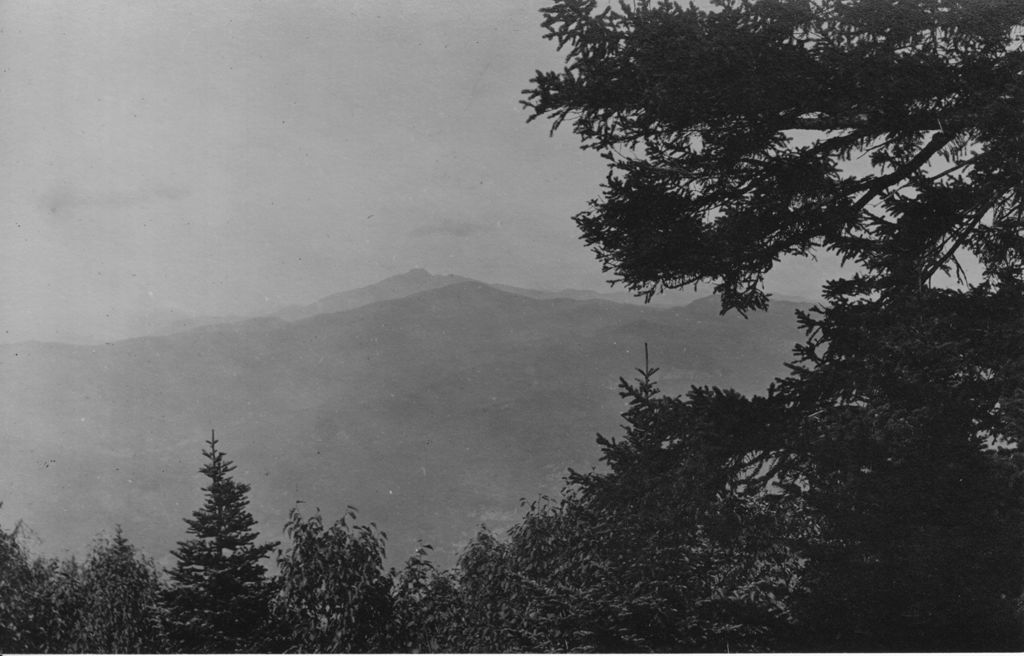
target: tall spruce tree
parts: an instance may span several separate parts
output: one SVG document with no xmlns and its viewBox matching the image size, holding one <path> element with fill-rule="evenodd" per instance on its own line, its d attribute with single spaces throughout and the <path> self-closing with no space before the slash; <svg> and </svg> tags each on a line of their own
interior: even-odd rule
<svg viewBox="0 0 1024 656">
<path fill-rule="evenodd" d="M 804 498 L 825 518 L 822 535 L 806 544 L 811 594 L 799 612 L 801 642 L 794 649 L 925 650 L 1020 649 L 1023 644 L 1016 602 L 1024 589 L 1024 498 L 1019 480 L 1021 427 L 1015 409 L 1024 389 L 1024 3 L 1017 0 L 714 0 L 711 10 L 669 1 L 608 4 L 589 0 L 557 0 L 544 10 L 546 34 L 568 53 L 564 70 L 537 74 L 525 102 L 535 117 L 571 125 L 585 147 L 599 151 L 611 164 L 602 196 L 574 219 L 606 269 L 633 290 L 647 295 L 700 282 L 713 284 L 727 311 L 766 308 L 765 276 L 783 256 L 834 252 L 852 266 L 824 287 L 824 304 L 799 318 L 808 336 L 788 377 L 745 411 L 742 399 L 712 399 L 697 422 L 685 420 L 678 432 L 692 433 L 727 460 L 770 473 L 763 477 Z M 669 455 L 662 448 L 626 450 L 652 467 Z M 736 425 L 737 415 L 764 419 Z M 938 285 L 943 271 L 957 284 Z"/>
<path fill-rule="evenodd" d="M 199 471 L 209 479 L 203 505 L 186 521 L 191 538 L 181 542 L 172 553 L 177 559 L 177 565 L 169 572 L 173 583 L 167 594 L 169 635 L 175 647 L 190 652 L 232 652 L 253 650 L 267 619 L 271 590 L 261 560 L 278 546 L 277 542 L 258 544 L 254 518 L 247 509 L 250 486 L 236 481 L 229 475 L 236 468 L 220 449 L 213 432 L 203 453 L 208 462 Z"/>
</svg>

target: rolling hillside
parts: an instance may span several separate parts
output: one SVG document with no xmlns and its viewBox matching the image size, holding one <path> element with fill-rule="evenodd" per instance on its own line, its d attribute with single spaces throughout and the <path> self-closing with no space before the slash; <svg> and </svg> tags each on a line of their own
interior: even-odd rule
<svg viewBox="0 0 1024 656">
<path fill-rule="evenodd" d="M 655 308 L 597 300 L 526 297 L 462 278 L 448 284 L 401 290 L 383 300 L 370 291 L 349 294 L 344 310 L 313 313 L 296 309 L 293 322 L 273 317 L 205 327 L 175 335 L 138 338 L 100 346 L 24 343 L 0 347 L 0 522 L 8 526 L 21 517 L 38 537 L 37 550 L 51 553 L 84 548 L 97 533 L 122 523 L 130 539 L 160 561 L 184 534 L 183 518 L 200 502 L 200 447 L 213 427 L 237 470 L 237 478 L 253 485 L 253 509 L 267 538 L 278 537 L 288 510 L 299 501 L 333 519 L 349 503 L 390 533 L 390 556 L 403 560 L 419 538 L 433 544 L 445 563 L 482 522 L 499 529 L 516 516 L 520 498 L 558 491 L 565 467 L 588 468 L 598 461 L 594 432 L 616 433 L 622 406 L 616 382 L 643 364 L 643 343 L 648 342 L 664 389 L 679 394 L 693 384 L 732 386 L 746 392 L 761 391 L 778 374 L 797 340 L 792 303 L 778 301 L 767 314 L 721 317 L 711 299 L 676 308 Z"/>
</svg>

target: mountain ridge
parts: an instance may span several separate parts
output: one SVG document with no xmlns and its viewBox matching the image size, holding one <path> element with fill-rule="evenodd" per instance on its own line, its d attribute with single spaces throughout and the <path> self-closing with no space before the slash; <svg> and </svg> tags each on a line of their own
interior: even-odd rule
<svg viewBox="0 0 1024 656">
<path fill-rule="evenodd" d="M 389 277 L 370 285 L 332 294 L 306 305 L 290 305 L 275 312 L 270 315 L 291 321 L 321 314 L 347 310 L 371 303 L 405 297 L 411 294 L 470 280 L 453 274 L 435 275 L 422 268 L 414 268 L 404 273 Z"/>
<path fill-rule="evenodd" d="M 0 346 L 0 501 L 0 522 L 24 519 L 42 537 L 47 552 L 84 548 L 98 532 L 121 523 L 131 539 L 159 561 L 184 533 L 183 521 L 198 501 L 200 446 L 213 427 L 252 490 L 253 509 L 267 537 L 278 537 L 287 511 L 300 499 L 334 516 L 350 503 L 392 534 L 392 555 L 402 559 L 420 537 L 438 546 L 441 561 L 448 561 L 482 521 L 498 528 L 517 512 L 519 498 L 557 492 L 566 466 L 585 469 L 597 464 L 596 432 L 615 434 L 623 408 L 615 384 L 641 364 L 643 344 L 648 341 L 665 391 L 681 394 L 691 384 L 719 384 L 758 392 L 777 374 L 798 336 L 788 303 L 747 320 L 688 309 L 632 305 L 603 300 L 534 299 L 468 279 L 396 298 L 290 321 L 268 317 L 204 327 L 185 332 L 89 346 L 37 343 Z"/>
<path fill-rule="evenodd" d="M 660 308 L 684 307 L 693 303 L 717 303 L 714 296 L 702 296 L 691 290 L 673 290 L 656 296 L 648 303 L 625 290 L 605 292 L 581 289 L 543 290 L 482 281 L 454 274 L 433 274 L 422 268 L 414 268 L 403 273 L 394 275 L 372 284 L 334 293 L 307 304 L 291 304 L 275 310 L 248 315 L 187 315 L 180 311 L 158 313 L 132 322 L 131 326 L 103 337 L 79 335 L 73 339 L 17 339 L 0 341 L 0 345 L 20 344 L 33 342 L 93 346 L 146 337 L 170 335 L 187 332 L 217 330 L 218 326 L 231 325 L 253 326 L 260 322 L 287 321 L 292 322 L 318 315 L 344 311 L 383 301 L 406 297 L 420 292 L 466 282 L 474 282 L 508 293 L 540 300 L 565 299 L 580 301 L 601 301 L 641 307 Z M 808 304 L 814 301 L 795 297 L 777 296 L 772 300 Z"/>
</svg>

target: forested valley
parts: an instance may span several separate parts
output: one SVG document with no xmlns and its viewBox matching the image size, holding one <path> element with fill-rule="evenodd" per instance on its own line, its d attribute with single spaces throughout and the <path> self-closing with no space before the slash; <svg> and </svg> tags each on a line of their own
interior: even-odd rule
<svg viewBox="0 0 1024 656">
<path fill-rule="evenodd" d="M 608 7 L 593 0 L 554 0 L 543 16 L 544 33 L 567 54 L 564 71 L 538 72 L 522 101 L 532 120 L 550 121 L 552 132 L 566 128 L 609 162 L 602 194 L 573 219 L 605 270 L 637 295 L 711 283 L 725 312 L 758 313 L 770 305 L 764 278 L 781 257 L 836 252 L 849 264 L 848 274 L 824 283 L 822 302 L 795 317 L 805 336 L 783 375 L 761 395 L 699 385 L 680 397 L 660 392 L 656 357 L 622 379 L 623 431 L 598 438 L 602 467 L 568 474 L 561 497 L 526 500 L 521 518 L 504 535 L 482 531 L 463 549 L 454 568 L 437 568 L 426 545 L 399 567 L 386 566 L 386 535 L 354 509 L 338 518 L 299 504 L 291 513 L 282 543 L 261 540 L 247 507 L 249 491 L 214 434 L 203 452 L 204 504 L 189 517 L 171 569 L 162 572 L 115 529 L 81 561 L 35 557 L 12 526 L 0 533 L 0 650 L 8 652 L 478 652 L 975 651 L 1024 649 L 1024 278 L 1024 5 L 1017 0 L 719 0 L 712 9 L 642 1 Z"/>
</svg>

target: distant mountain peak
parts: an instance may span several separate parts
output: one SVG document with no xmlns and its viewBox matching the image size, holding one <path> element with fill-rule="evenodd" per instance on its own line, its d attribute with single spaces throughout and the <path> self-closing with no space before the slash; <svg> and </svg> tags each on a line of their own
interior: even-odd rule
<svg viewBox="0 0 1024 656">
<path fill-rule="evenodd" d="M 378 302 L 392 300 L 470 280 L 456 275 L 435 275 L 423 268 L 414 268 L 404 273 L 395 275 L 368 286 L 338 293 L 321 299 L 309 305 L 286 307 L 274 315 L 289 321 L 293 321 L 317 315 L 343 311 Z"/>
<path fill-rule="evenodd" d="M 420 267 L 415 267 L 407 271 L 407 272 L 390 277 L 384 280 L 396 278 L 429 278 L 438 277 L 430 273 L 427 269 Z"/>
</svg>

